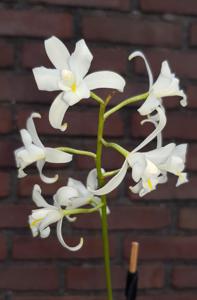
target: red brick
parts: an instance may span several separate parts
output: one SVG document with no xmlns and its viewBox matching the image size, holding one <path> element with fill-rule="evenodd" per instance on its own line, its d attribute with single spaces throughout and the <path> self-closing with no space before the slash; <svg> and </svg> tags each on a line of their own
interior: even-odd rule
<svg viewBox="0 0 197 300">
<path fill-rule="evenodd" d="M 173 73 L 175 73 L 178 78 L 187 78 L 196 79 L 197 77 L 195 68 L 193 62 L 197 60 L 197 56 L 196 52 L 186 51 L 187 50 L 179 51 L 174 51 L 167 49 L 160 49 L 158 50 L 147 50 L 143 51 L 145 54 L 155 75 L 154 78 L 156 79 L 161 69 L 161 65 L 162 61 L 166 60 L 168 61 L 170 66 Z M 135 67 L 135 71 L 139 74 L 146 74 L 147 76 L 147 72 L 143 62 L 141 59 L 135 59 L 134 65 Z M 187 61 L 187 64 L 183 64 L 182 61 Z M 182 82 L 180 84 L 182 87 Z"/>
<path fill-rule="evenodd" d="M 52 100 L 51 97 L 53 95 L 46 92 L 42 92 L 42 93 L 38 90 L 32 73 L 31 74 L 16 74 L 9 72 L 1 72 L 0 75 L 0 85 L 1 87 L 0 100 L 7 101 L 12 102 L 10 103 L 16 102 L 20 102 L 29 103 L 36 102 L 40 103 L 45 102 L 43 103 L 49 102 L 50 104 Z"/>
<path fill-rule="evenodd" d="M 172 13 L 178 14 L 189 15 L 196 15 L 197 13 L 197 4 L 195 0 L 178 0 L 180 1 L 174 0 L 168 0 L 164 1 L 160 0 L 140 0 L 140 5 L 142 10 L 146 12 L 157 12 L 173 14 Z"/>
<path fill-rule="evenodd" d="M 23 204 L 15 204 L 17 205 L 11 204 L 1 204 L 0 207 L 1 214 L 0 223 L 0 228 L 21 228 L 28 227 L 28 216 L 31 212 L 32 206 Z"/>
<path fill-rule="evenodd" d="M 197 212 L 197 208 L 193 207 L 191 208 L 183 208 L 180 210 L 179 219 L 179 227 L 185 229 L 197 229 L 197 217 L 196 219 Z"/>
<path fill-rule="evenodd" d="M 192 46 L 196 46 L 197 44 L 197 40 L 196 36 L 197 32 L 197 23 L 195 22 L 193 23 L 192 24 L 190 28 L 190 45 Z"/>
<path fill-rule="evenodd" d="M 187 158 L 187 168 L 190 170 L 197 170 L 197 155 L 196 157 L 197 149 L 197 145 L 195 144 L 189 144 Z"/>
<path fill-rule="evenodd" d="M 7 108 L 5 107 L 1 107 L 0 110 L 0 121 L 1 119 L 0 128 L 0 133 L 8 133 L 12 131 L 13 130 L 12 117 L 11 111 Z"/>
<path fill-rule="evenodd" d="M 110 207 L 111 214 L 108 217 L 109 229 L 112 230 L 140 229 L 154 229 L 161 228 L 165 227 L 169 225 L 171 221 L 170 214 L 169 210 L 164 207 L 149 207 L 141 206 L 137 207 L 129 205 L 131 206 L 120 206 Z M 95 228 L 96 229 L 100 228 L 100 221 L 99 216 L 95 218 L 95 215 L 90 215 L 88 218 L 84 216 L 80 217 L 79 222 L 77 222 L 73 225 L 78 228 L 89 229 Z M 124 216 L 121 219 L 120 216 Z"/>
<path fill-rule="evenodd" d="M 14 50 L 11 44 L 8 43 L 4 41 L 0 41 L 0 54 L 1 52 L 0 61 L 0 65 L 1 67 L 5 67 L 12 66 L 14 63 Z"/>
<path fill-rule="evenodd" d="M 0 15 L 0 34 L 4 35 L 13 36 L 47 37 L 52 35 L 56 35 L 60 37 L 68 38 L 72 37 L 73 33 L 72 17 L 67 13 L 53 13 L 44 11 L 32 10 L 1 10 Z M 27 24 L 32 24 L 28 27 Z"/>
<path fill-rule="evenodd" d="M 29 237 L 22 236 L 18 236 L 14 238 L 13 245 L 13 259 L 20 259 L 24 260 L 29 259 L 33 260 L 52 259 L 85 259 L 90 260 L 88 259 L 103 258 L 103 248 L 101 238 L 101 236 L 96 236 L 92 237 L 85 234 L 83 234 L 84 240 L 84 244 L 82 248 L 78 251 L 74 252 L 69 251 L 61 246 L 58 241 L 56 237 L 54 238 L 51 237 L 47 239 L 41 239 Z M 68 245 L 75 245 L 78 243 L 80 236 L 76 237 L 72 237 L 72 238 L 65 233 L 64 238 Z M 115 256 L 115 240 L 110 237 L 110 247 L 111 249 L 110 254 L 111 258 Z M 66 218 L 65 223 L 66 225 Z"/>
<path fill-rule="evenodd" d="M 196 108 L 197 106 L 196 95 L 197 91 L 197 87 L 194 85 L 189 85 L 187 88 L 187 94 L 188 98 L 189 108 Z"/>
<path fill-rule="evenodd" d="M 183 111 L 169 112 L 168 111 L 166 115 L 167 117 L 167 122 L 166 126 L 163 131 L 163 134 L 164 138 L 172 139 L 174 138 L 179 139 L 188 140 L 190 139 L 195 140 L 197 139 L 197 134 L 195 130 L 191 130 L 191 128 L 195 128 L 196 124 L 196 114 L 185 109 Z M 136 138 L 141 137 L 145 137 L 153 131 L 153 125 L 147 124 L 146 123 L 142 126 L 139 122 L 144 119 L 139 114 L 135 113 L 131 115 L 131 132 L 132 136 Z M 180 126 L 181 124 L 185 124 L 185 126 Z M 165 99 L 164 101 L 164 107 L 165 105 Z M 170 99 L 166 100 L 167 101 Z"/>
<path fill-rule="evenodd" d="M 180 46 L 181 40 L 181 29 L 180 24 L 171 22 L 172 23 L 162 22 L 163 21 L 156 22 L 148 21 L 143 19 L 137 18 L 122 17 L 108 16 L 88 16 L 84 17 L 82 25 L 85 38 L 92 40 L 100 40 L 110 42 L 122 42 L 131 44 L 150 45 L 155 45 L 174 47 Z"/>
<path fill-rule="evenodd" d="M 122 10 L 129 10 L 130 6 L 130 4 L 129 0 L 85 0 L 75 0 L 74 2 L 71 0 L 30 0 L 30 2 L 35 3 L 40 3 L 38 2 L 45 3 L 55 5 L 60 5 L 77 7 L 98 8 L 96 9 L 102 8 L 106 9 L 106 8 Z"/>
<path fill-rule="evenodd" d="M 80 290 L 86 290 L 97 289 L 95 290 L 105 289 L 105 282 L 104 269 L 100 267 L 77 267 L 73 266 L 68 268 L 65 275 L 65 283 L 68 288 Z M 164 281 L 164 271 L 162 265 L 158 264 L 153 264 L 151 265 L 144 265 L 139 268 L 139 288 L 162 288 Z M 125 279 L 127 271 L 121 266 L 112 266 L 112 281 L 113 289 L 123 289 L 125 286 Z M 78 283 L 76 286 L 76 282 Z"/>
<path fill-rule="evenodd" d="M 13 264 L 9 266 L 2 266 L 0 272 L 0 289 L 23 290 L 55 290 L 59 288 L 58 281 L 58 273 L 56 267 L 52 266 L 43 266 L 39 265 L 33 266 L 28 265 L 24 266 L 17 266 Z"/>
<path fill-rule="evenodd" d="M 65 119 L 68 124 L 68 128 L 66 132 L 69 136 L 96 136 L 97 132 L 97 125 L 98 113 L 94 111 L 73 111 L 73 107 L 70 107 L 69 111 L 65 115 Z M 123 135 L 123 123 L 119 114 L 114 114 L 110 120 L 106 122 L 105 131 L 104 131 L 106 136 L 118 137 Z M 51 127 L 48 120 L 48 111 L 43 111 L 45 112 L 41 112 L 42 119 L 37 121 L 36 125 L 40 134 L 58 134 L 63 136 L 64 133 L 59 132 L 59 130 L 56 130 Z M 17 123 L 19 128 L 25 127 L 25 123 L 31 112 L 29 111 L 23 111 L 19 110 L 17 114 Z"/>
<path fill-rule="evenodd" d="M 122 164 L 124 159 L 123 159 L 122 155 L 117 152 L 117 151 L 113 149 L 107 148 L 108 149 L 103 149 L 103 160 L 102 165 L 105 170 L 120 168 L 120 167 Z M 89 170 L 95 167 L 95 162 L 91 159 L 89 157 L 83 156 L 77 156 L 76 158 L 77 164 L 80 169 L 87 169 Z M 91 149 L 91 151 L 95 151 L 96 147 L 96 145 L 87 145 L 87 146 L 82 148 L 87 149 Z"/>
<path fill-rule="evenodd" d="M 1 181 L 0 190 L 0 197 L 5 197 L 9 195 L 10 191 L 10 175 L 8 173 L 4 172 L 0 172 L 0 183 Z"/>
<path fill-rule="evenodd" d="M 4 141 L 0 141 L 0 166 L 5 167 L 16 166 L 15 161 L 14 154 L 14 150 L 18 148 L 19 147 L 18 144 L 13 141 L 7 140 L 2 140 Z"/>
<path fill-rule="evenodd" d="M 196 300 L 197 295 L 194 291 L 194 293 L 176 293 L 166 293 L 162 292 L 162 294 L 151 295 L 139 296 L 138 299 L 141 300 L 158 300 L 158 296 L 159 298 L 159 300 Z"/>
<path fill-rule="evenodd" d="M 1 234 L 0 237 L 0 260 L 4 260 L 6 258 L 7 254 L 7 249 L 5 237 Z"/>
<path fill-rule="evenodd" d="M 13 296 L 13 300 L 105 300 L 105 298 L 101 296 L 100 297 L 88 296 Z M 183 300 L 185 300 L 184 298 Z M 189 298 L 188 300 L 190 300 Z M 191 300 L 193 300 L 192 298 Z"/>
<path fill-rule="evenodd" d="M 91 46 L 89 43 L 88 45 L 94 57 L 91 67 L 90 71 L 107 70 L 107 69 L 118 72 L 126 72 L 127 60 L 127 51 L 123 48 L 118 47 L 112 48 L 107 48 Z M 33 67 L 42 65 L 51 67 L 49 60 L 45 52 L 43 43 L 26 43 L 23 48 L 22 53 L 22 62 L 25 67 L 29 68 L 33 68 Z M 74 49 L 73 47 L 70 47 L 70 44 L 66 43 L 66 45 L 70 50 L 71 54 Z"/>
<path fill-rule="evenodd" d="M 149 260 L 167 260 L 172 259 L 179 260 L 183 259 L 186 260 L 197 259 L 197 240 L 196 236 L 160 236 L 162 237 L 156 236 L 141 236 L 136 238 L 131 236 L 125 240 L 124 251 L 126 257 L 128 258 L 130 249 L 130 244 L 132 240 L 137 240 L 140 244 L 140 258 Z"/>
<path fill-rule="evenodd" d="M 176 266 L 178 267 L 174 267 L 172 274 L 172 283 L 174 287 L 179 288 L 195 288 L 197 284 L 197 267 L 193 266 Z"/>
</svg>

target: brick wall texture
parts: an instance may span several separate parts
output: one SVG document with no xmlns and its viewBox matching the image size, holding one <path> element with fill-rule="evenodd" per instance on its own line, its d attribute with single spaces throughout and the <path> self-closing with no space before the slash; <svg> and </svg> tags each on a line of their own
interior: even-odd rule
<svg viewBox="0 0 197 300">
<path fill-rule="evenodd" d="M 190 174 L 190 183 L 175 189 L 174 178 L 170 178 L 168 183 L 141 199 L 128 193 L 128 177 L 109 198 L 111 213 L 109 217 L 111 261 L 114 299 L 122 300 L 128 261 L 130 241 L 135 240 L 140 241 L 139 275 L 140 273 L 138 300 L 197 300 L 197 294 L 197 151 L 197 98 L 197 0 L 24 0 L 1 0 L 0 5 L 0 239 L 0 300 L 106 300 L 100 221 L 97 215 L 78 216 L 78 221 L 70 225 L 65 220 L 64 235 L 69 244 L 75 244 L 81 235 L 85 237 L 85 243 L 81 251 L 72 253 L 62 248 L 58 243 L 54 232 L 47 240 L 33 239 L 27 225 L 27 218 L 32 208 L 31 193 L 33 184 L 40 183 L 49 200 L 58 187 L 65 184 L 68 177 L 85 180 L 88 170 L 94 166 L 89 158 L 75 157 L 72 163 L 59 169 L 60 179 L 57 184 L 49 185 L 41 183 L 34 168 L 29 169 L 30 176 L 18 181 L 12 150 L 20 145 L 19 129 L 25 126 L 25 121 L 30 112 L 37 111 L 44 117 L 36 122 L 41 137 L 46 145 L 68 146 L 94 150 L 98 108 L 88 100 L 83 101 L 71 108 L 67 114 L 70 129 L 64 134 L 50 128 L 47 117 L 47 112 L 55 94 L 38 91 L 31 72 L 32 67 L 42 65 L 49 66 L 49 62 L 44 51 L 43 42 L 45 38 L 55 35 L 63 40 L 69 48 L 73 49 L 75 42 L 84 37 L 95 57 L 91 70 L 109 69 L 119 72 L 126 77 L 128 82 L 125 94 L 115 96 L 112 104 L 132 95 L 146 91 L 148 81 L 143 63 L 137 60 L 131 64 L 126 57 L 135 49 L 143 50 L 151 63 L 155 77 L 159 74 L 161 62 L 167 58 L 173 70 L 181 80 L 181 84 L 188 94 L 190 105 L 186 108 L 181 108 L 177 99 L 166 99 L 168 123 L 164 131 L 165 142 L 189 142 L 189 147 L 187 168 Z M 139 117 L 134 106 L 129 106 L 113 116 L 107 123 L 105 133 L 107 139 L 118 142 L 130 149 L 139 143 L 152 129 L 147 125 L 141 126 Z M 103 162 L 105 169 L 119 168 L 123 159 L 112 150 L 106 150 Z M 48 167 L 48 174 L 55 172 L 54 165 Z"/>
</svg>

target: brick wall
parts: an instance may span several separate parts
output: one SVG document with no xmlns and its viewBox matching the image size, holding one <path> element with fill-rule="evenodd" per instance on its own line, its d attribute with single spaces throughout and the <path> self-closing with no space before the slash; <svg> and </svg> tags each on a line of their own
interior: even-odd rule
<svg viewBox="0 0 197 300">
<path fill-rule="evenodd" d="M 18 130 L 25 125 L 25 120 L 31 111 L 38 111 L 43 115 L 43 119 L 37 123 L 42 139 L 49 145 L 61 145 L 94 149 L 97 117 L 97 107 L 89 101 L 84 101 L 72 108 L 66 116 L 70 127 L 65 135 L 50 129 L 47 118 L 47 111 L 55 95 L 37 90 L 31 71 L 31 67 L 49 64 L 43 48 L 43 39 L 57 34 L 72 49 L 76 40 L 84 37 L 95 56 L 92 69 L 109 69 L 117 71 L 127 76 L 128 84 L 125 96 L 132 95 L 147 90 L 147 79 L 143 65 L 140 60 L 131 65 L 127 59 L 129 53 L 137 48 L 143 50 L 152 64 L 155 77 L 158 73 L 162 59 L 167 59 L 173 69 L 181 79 L 182 85 L 187 91 L 189 98 L 189 107 L 185 109 L 179 107 L 177 99 L 166 99 L 165 103 L 168 109 L 168 124 L 164 132 L 166 142 L 174 141 L 181 142 L 187 140 L 190 144 L 188 156 L 188 169 L 190 173 L 190 183 L 176 189 L 172 178 L 155 192 L 142 199 L 129 194 L 127 179 L 110 198 L 109 203 L 112 212 L 109 218 L 111 254 L 114 294 L 116 300 L 122 300 L 130 243 L 134 238 L 140 242 L 140 300 L 197 300 L 197 206 L 196 202 L 197 190 L 197 159 L 196 102 L 197 58 L 197 4 L 195 0 L 31 0 L 5 0 L 0 2 L 0 134 L 0 266 L 0 300 L 102 300 L 106 299 L 103 267 L 100 222 L 96 215 L 82 216 L 71 226 L 65 222 L 64 233 L 66 240 L 74 244 L 82 234 L 85 238 L 85 244 L 81 251 L 73 253 L 66 251 L 58 243 L 54 234 L 48 240 L 33 239 L 27 226 L 27 217 L 32 208 L 31 193 L 33 184 L 38 183 L 42 185 L 44 193 L 50 198 L 57 188 L 65 183 L 68 175 L 84 180 L 89 169 L 93 166 L 91 160 L 78 157 L 67 167 L 60 170 L 61 180 L 55 185 L 41 184 L 35 169 L 29 170 L 31 175 L 22 180 L 17 180 L 12 150 L 20 145 Z M 119 142 L 131 149 L 151 130 L 147 126 L 141 127 L 139 123 L 140 119 L 133 106 L 113 116 L 106 126 L 106 138 Z M 104 168 L 118 168 L 123 159 L 112 151 L 105 151 Z M 123 100 L 123 95 L 117 95 L 113 102 Z M 49 173 L 55 171 L 54 166 L 50 166 Z"/>
</svg>

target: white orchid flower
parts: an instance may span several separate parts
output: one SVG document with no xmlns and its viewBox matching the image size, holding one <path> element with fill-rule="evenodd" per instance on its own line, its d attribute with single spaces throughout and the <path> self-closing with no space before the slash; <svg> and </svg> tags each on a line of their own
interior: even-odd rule
<svg viewBox="0 0 197 300">
<path fill-rule="evenodd" d="M 69 107 L 77 103 L 82 99 L 86 99 L 90 97 L 90 91 L 99 88 L 110 88 L 123 91 L 125 85 L 125 81 L 119 74 L 109 71 L 101 71 L 92 73 L 87 76 L 93 57 L 84 40 L 81 40 L 76 43 L 75 51 L 70 55 L 65 45 L 57 38 L 53 36 L 45 41 L 45 50 L 50 60 L 55 67 L 55 69 L 48 69 L 44 67 L 38 67 L 33 69 L 33 73 L 38 87 L 40 90 L 51 91 L 62 91 L 55 99 L 51 106 L 49 113 L 49 120 L 52 127 L 63 131 L 67 128 L 67 124 L 62 124 L 65 113 Z"/>
<path fill-rule="evenodd" d="M 179 177 L 177 181 L 176 186 L 178 186 L 184 183 L 188 182 L 187 173 L 183 172 L 184 168 L 185 168 L 185 164 L 187 149 L 187 144 L 181 144 L 175 147 L 167 161 L 166 161 L 164 165 L 160 165 L 161 170 L 171 173 Z"/>
<path fill-rule="evenodd" d="M 186 173 L 182 172 L 185 166 L 185 160 L 187 144 L 182 144 L 177 146 L 173 143 L 172 143 L 162 147 L 146 152 L 137 152 L 138 147 L 134 150 L 128 154 L 121 168 L 117 174 L 103 187 L 97 190 L 93 191 L 95 195 L 101 195 L 110 193 L 113 190 L 121 183 L 125 176 L 129 167 L 132 169 L 132 178 L 137 184 L 129 189 L 134 193 L 138 193 L 141 197 L 150 192 L 156 189 L 157 184 L 165 183 L 167 180 L 167 171 L 179 177 L 176 186 L 184 183 L 188 181 Z"/>
<path fill-rule="evenodd" d="M 144 60 L 147 70 L 149 78 L 149 94 L 146 100 L 145 101 L 138 110 L 141 115 L 147 115 L 152 113 L 158 106 L 162 106 L 162 99 L 160 98 L 171 96 L 179 96 L 182 98 L 180 102 L 181 106 L 186 106 L 187 104 L 187 98 L 183 90 L 180 89 L 179 85 L 179 81 L 171 71 L 169 65 L 167 61 L 162 62 L 160 74 L 154 84 L 153 83 L 153 76 L 149 65 L 145 57 L 142 52 L 138 51 L 133 52 L 129 57 L 129 61 L 136 57 L 140 57 Z"/>
<path fill-rule="evenodd" d="M 62 224 L 64 216 L 64 214 L 63 210 L 57 201 L 54 201 L 54 205 L 49 205 L 45 200 L 41 194 L 41 190 L 39 186 L 35 185 L 33 189 L 32 197 L 34 202 L 39 208 L 32 211 L 32 213 L 29 217 L 29 223 L 32 233 L 34 237 L 40 235 L 41 238 L 46 238 L 49 236 L 50 232 L 50 225 L 54 223 L 57 223 L 57 227 L 56 227 L 58 239 L 62 246 L 66 248 L 71 251 L 76 251 L 80 249 L 82 247 L 83 243 L 83 238 L 81 238 L 79 244 L 76 246 L 72 247 L 67 245 L 64 240 L 62 236 Z"/>
<path fill-rule="evenodd" d="M 42 172 L 43 167 L 45 162 L 56 163 L 66 163 L 72 161 L 72 155 L 53 148 L 45 147 L 40 140 L 37 133 L 34 123 L 33 118 L 41 118 L 41 115 L 37 113 L 32 113 L 30 117 L 28 118 L 27 123 L 27 129 L 22 129 L 20 132 L 21 136 L 24 146 L 16 150 L 15 151 L 15 156 L 16 162 L 18 169 L 18 177 L 21 178 L 27 175 L 24 171 L 24 168 L 35 162 L 41 178 L 44 182 L 49 183 L 54 183 L 58 178 L 58 174 L 51 178 L 45 176 Z"/>
<path fill-rule="evenodd" d="M 89 189 L 93 190 L 97 189 L 98 185 L 97 177 L 97 173 L 96 169 L 94 169 L 89 172 L 86 183 L 86 186 L 80 181 L 70 178 L 68 180 L 67 186 L 61 187 L 54 196 L 54 201 L 58 202 L 59 206 L 63 206 L 67 209 L 70 210 L 84 206 L 89 204 L 95 207 L 101 203 L 101 199 L 93 194 Z M 75 221 L 76 217 L 65 216 L 67 217 L 69 221 Z M 107 213 L 109 213 L 109 208 L 107 208 Z M 101 214 L 101 209 L 100 212 Z"/>
</svg>

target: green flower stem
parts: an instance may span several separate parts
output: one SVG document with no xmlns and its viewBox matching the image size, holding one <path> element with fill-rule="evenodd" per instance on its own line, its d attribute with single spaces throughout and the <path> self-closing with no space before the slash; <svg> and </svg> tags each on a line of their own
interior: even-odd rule
<svg viewBox="0 0 197 300">
<path fill-rule="evenodd" d="M 80 150 L 68 147 L 57 147 L 59 148 L 55 148 L 58 150 L 69 153 L 73 154 L 77 154 L 82 155 L 89 156 L 95 159 L 96 159 L 96 154 L 92 152 L 88 151 Z"/>
<path fill-rule="evenodd" d="M 123 107 L 129 104 L 135 103 L 136 102 L 145 100 L 148 97 L 149 93 L 147 92 L 142 94 L 141 94 L 127 99 L 123 101 L 109 110 L 104 114 L 104 120 L 105 120 L 112 114 L 119 110 Z"/>
<path fill-rule="evenodd" d="M 64 216 L 69 215 L 83 214 L 96 212 L 97 211 L 101 208 L 103 207 L 103 203 L 101 203 L 96 206 L 97 207 L 90 208 L 84 209 L 86 208 L 80 208 L 69 210 L 63 210 L 63 212 Z"/>
<path fill-rule="evenodd" d="M 100 197 L 103 204 L 102 209 L 102 235 L 104 254 L 106 280 L 108 300 L 113 300 L 112 292 L 111 275 L 110 264 L 109 243 L 108 229 L 107 216 L 107 203 L 106 196 L 104 195 Z M 104 125 L 104 116 L 106 105 L 104 102 L 100 103 L 99 118 L 98 124 L 97 145 L 96 160 L 96 164 L 98 180 L 99 187 L 103 186 L 104 182 L 104 178 L 102 175 L 101 165 L 102 151 L 102 140 Z"/>
<path fill-rule="evenodd" d="M 99 96 L 92 92 L 91 91 L 90 97 L 91 95 L 91 98 L 95 100 L 100 104 L 104 104 L 104 102 Z"/>
<path fill-rule="evenodd" d="M 127 157 L 129 153 L 129 151 L 128 151 L 119 145 L 115 143 L 111 142 L 109 142 L 105 141 L 102 137 L 102 141 L 101 139 L 103 145 L 106 147 L 110 147 L 114 149 L 124 156 L 125 157 Z"/>
<path fill-rule="evenodd" d="M 104 173 L 103 176 L 105 178 L 110 177 L 117 174 L 118 173 L 120 169 L 115 170 L 109 171 Z"/>
</svg>

